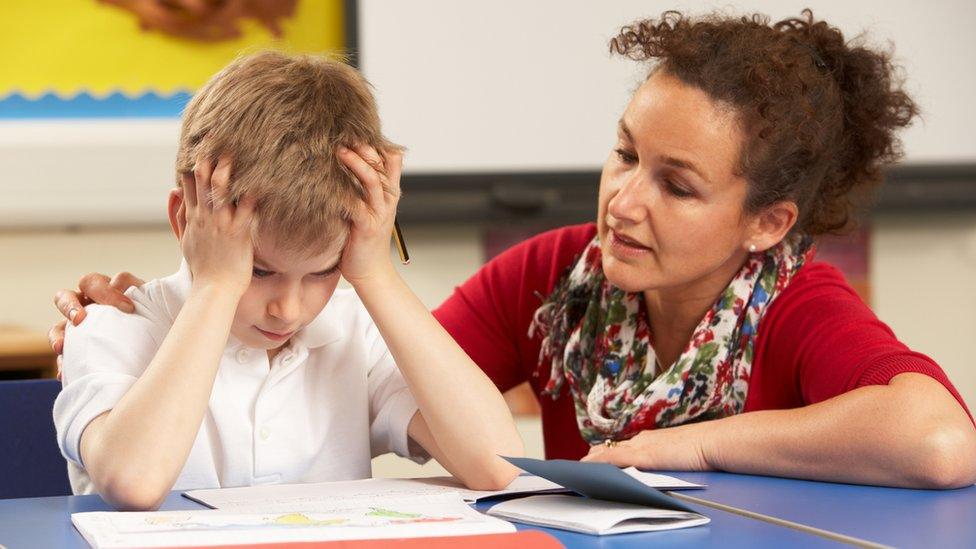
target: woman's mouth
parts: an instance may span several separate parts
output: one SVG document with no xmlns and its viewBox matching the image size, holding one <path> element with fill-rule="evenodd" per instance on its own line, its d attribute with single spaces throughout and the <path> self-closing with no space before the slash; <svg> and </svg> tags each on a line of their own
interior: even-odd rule
<svg viewBox="0 0 976 549">
<path fill-rule="evenodd" d="M 255 326 L 258 331 L 268 339 L 274 341 L 284 341 L 291 337 L 294 333 L 294 331 L 283 333 L 272 332 L 264 330 Z"/>
<path fill-rule="evenodd" d="M 614 255 L 629 257 L 638 257 L 650 253 L 652 249 L 633 239 L 618 233 L 613 230 L 608 228 L 609 246 Z"/>
</svg>

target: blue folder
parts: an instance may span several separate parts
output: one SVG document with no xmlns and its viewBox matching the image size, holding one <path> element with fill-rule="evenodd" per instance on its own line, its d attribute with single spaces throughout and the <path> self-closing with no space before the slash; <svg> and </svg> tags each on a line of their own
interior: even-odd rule
<svg viewBox="0 0 976 549">
<path fill-rule="evenodd" d="M 546 479 L 586 497 L 597 499 L 627 503 L 656 508 L 690 512 L 697 512 L 676 499 L 635 479 L 612 464 L 595 462 L 584 462 L 558 459 L 554 460 L 543 460 L 500 456 L 509 462 L 527 472 Z"/>
</svg>

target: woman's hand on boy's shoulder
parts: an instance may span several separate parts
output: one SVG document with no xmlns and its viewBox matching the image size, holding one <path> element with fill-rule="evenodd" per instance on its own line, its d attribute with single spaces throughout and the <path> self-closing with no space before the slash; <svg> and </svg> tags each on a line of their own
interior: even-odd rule
<svg viewBox="0 0 976 549">
<path fill-rule="evenodd" d="M 129 272 L 121 272 L 110 278 L 104 274 L 93 272 L 80 277 L 77 290 L 63 289 L 55 293 L 53 302 L 64 319 L 54 324 L 47 334 L 52 349 L 58 356 L 58 376 L 60 380 L 60 366 L 67 321 L 76 326 L 82 322 L 87 314 L 83 306 L 93 303 L 111 306 L 129 314 L 135 311 L 134 303 L 123 293 L 130 287 L 141 287 L 145 281 Z"/>
<path fill-rule="evenodd" d="M 358 145 L 353 148 L 340 147 L 338 151 L 340 160 L 349 168 L 363 187 L 365 197 L 352 214 L 350 233 L 340 262 L 340 270 L 344 278 L 356 288 L 369 281 L 380 279 L 395 272 L 392 265 L 390 245 L 400 193 L 400 178 L 402 167 L 402 153 L 398 151 L 386 151 L 382 155 L 369 145 Z"/>
</svg>

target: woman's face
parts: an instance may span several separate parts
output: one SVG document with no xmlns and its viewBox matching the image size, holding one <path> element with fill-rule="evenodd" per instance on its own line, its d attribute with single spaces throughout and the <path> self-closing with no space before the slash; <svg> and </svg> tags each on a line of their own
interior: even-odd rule
<svg viewBox="0 0 976 549">
<path fill-rule="evenodd" d="M 650 77 L 635 94 L 619 122 L 617 142 L 602 170 L 599 202 L 598 229 L 602 245 L 603 269 L 609 281 L 624 290 L 634 292 L 669 290 L 696 292 L 698 288 L 723 288 L 743 263 L 748 245 L 743 206 L 747 191 L 747 181 L 734 173 L 743 139 L 734 109 L 713 100 L 702 91 L 660 71 Z"/>
</svg>

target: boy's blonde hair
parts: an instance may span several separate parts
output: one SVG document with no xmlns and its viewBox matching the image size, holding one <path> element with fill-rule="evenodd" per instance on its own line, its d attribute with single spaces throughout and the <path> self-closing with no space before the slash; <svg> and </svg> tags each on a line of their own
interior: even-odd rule
<svg viewBox="0 0 976 549">
<path fill-rule="evenodd" d="M 272 237 L 280 248 L 313 256 L 345 243 L 351 211 L 360 203 L 364 195 L 362 186 L 335 155 L 339 145 L 368 144 L 381 152 L 401 149 L 383 138 L 376 106 L 369 85 L 359 72 L 343 63 L 309 55 L 290 55 L 274 52 L 265 52 L 237 59 L 213 77 L 195 95 L 184 111 L 177 161 L 177 174 L 191 172 L 198 156 L 214 161 L 223 154 L 232 158 L 232 176 L 229 184 L 230 198 L 235 201 L 245 194 L 257 200 L 254 229 Z"/>
</svg>

